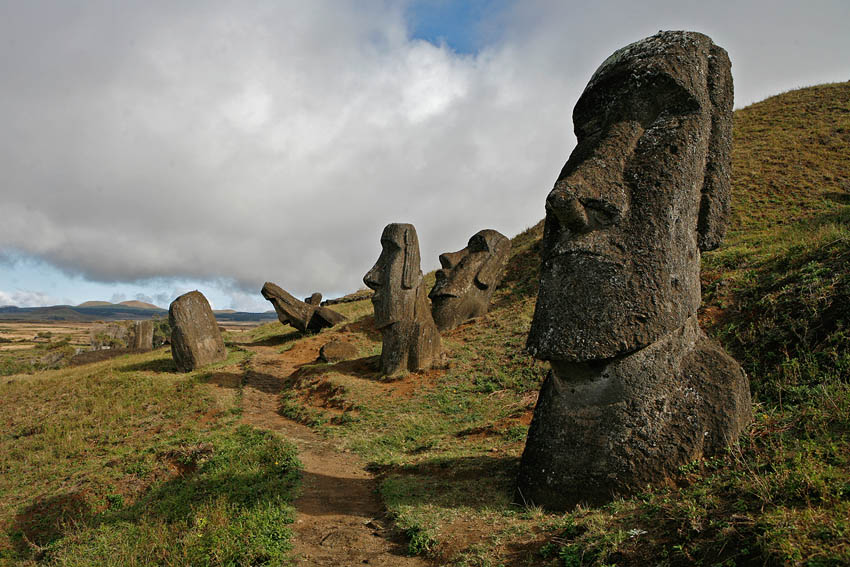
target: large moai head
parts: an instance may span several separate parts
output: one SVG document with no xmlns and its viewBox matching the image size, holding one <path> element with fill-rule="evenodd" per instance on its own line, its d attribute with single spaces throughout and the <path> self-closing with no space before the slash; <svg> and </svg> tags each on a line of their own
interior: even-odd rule
<svg viewBox="0 0 850 567">
<path fill-rule="evenodd" d="M 386 226 L 381 237 L 382 252 L 373 268 L 367 272 L 363 280 L 366 285 L 375 291 L 372 297 L 374 308 L 376 327 L 380 329 L 401 321 L 410 321 L 414 320 L 417 291 L 423 277 L 420 267 L 420 257 L 418 237 L 414 226 L 410 224 L 393 223 Z"/>
<path fill-rule="evenodd" d="M 610 358 L 642 348 L 684 324 L 700 305 L 699 252 L 716 248 L 724 234 L 729 209 L 731 136 L 733 95 L 728 54 L 703 34 L 691 32 L 663 32 L 616 51 L 595 72 L 575 107 L 573 115 L 577 144 L 547 198 L 539 294 L 528 342 L 529 352 L 543 360 L 586 361 Z"/>
<path fill-rule="evenodd" d="M 482 315 L 488 311 L 491 298 L 495 289 L 501 281 L 511 248 L 510 240 L 496 230 L 486 229 L 478 232 L 470 238 L 466 247 L 456 252 L 448 252 L 440 255 L 439 260 L 442 268 L 436 272 L 436 282 L 429 295 L 432 300 L 432 312 L 435 323 L 441 331 L 454 328 L 468 319 Z"/>
</svg>

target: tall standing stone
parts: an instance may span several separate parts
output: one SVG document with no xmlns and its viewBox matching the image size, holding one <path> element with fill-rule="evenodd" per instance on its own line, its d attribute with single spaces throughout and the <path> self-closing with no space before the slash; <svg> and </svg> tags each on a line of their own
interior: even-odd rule
<svg viewBox="0 0 850 567">
<path fill-rule="evenodd" d="M 521 464 L 515 499 L 553 509 L 567 509 L 579 503 L 598 504 L 671 479 L 682 464 L 717 453 L 736 441 L 751 417 L 749 383 L 740 366 L 700 330 L 695 316 L 700 302 L 700 252 L 717 247 L 725 231 L 729 211 L 732 109 L 732 80 L 728 55 L 705 35 L 691 32 L 663 32 L 614 52 L 594 74 L 573 110 L 577 144 L 547 198 L 539 292 L 527 346 L 532 355 L 551 362 L 552 368 L 541 389 Z"/>
<path fill-rule="evenodd" d="M 364 277 L 364 283 L 375 292 L 371 299 L 374 307 L 375 325 L 382 333 L 381 371 L 388 376 L 403 370 L 414 371 L 430 367 L 440 352 L 440 336 L 432 317 L 424 285 L 424 280 L 420 265 L 419 239 L 412 224 L 393 223 L 386 226 L 381 236 L 382 252 L 373 268 Z"/>
<path fill-rule="evenodd" d="M 149 320 L 139 320 L 134 322 L 133 331 L 133 342 L 131 347 L 136 350 L 149 351 L 153 349 L 153 336 L 154 326 L 153 321 L 148 319 Z"/>
<path fill-rule="evenodd" d="M 169 308 L 169 322 L 172 330 L 171 337 L 172 356 L 179 371 L 188 372 L 215 362 L 223 361 L 226 357 L 226 349 L 215 317 L 205 296 L 196 290 L 182 295 L 173 301 Z"/>
</svg>

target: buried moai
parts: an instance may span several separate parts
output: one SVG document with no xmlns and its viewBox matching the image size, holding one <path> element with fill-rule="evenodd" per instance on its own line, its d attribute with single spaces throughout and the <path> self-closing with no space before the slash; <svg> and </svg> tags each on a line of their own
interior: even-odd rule
<svg viewBox="0 0 850 567">
<path fill-rule="evenodd" d="M 478 232 L 469 239 L 467 247 L 457 252 L 440 254 L 439 258 L 442 268 L 436 272 L 436 281 L 429 295 L 432 301 L 432 313 L 435 323 L 440 331 L 451 330 L 467 320 L 487 313 L 494 290 L 501 281 L 510 252 L 511 244 L 509 239 L 495 230 L 486 229 Z"/>
<path fill-rule="evenodd" d="M 364 277 L 363 282 L 375 292 L 371 298 L 374 308 L 375 325 L 382 333 L 383 342 L 380 365 L 382 373 L 390 375 L 403 370 L 413 371 L 429 367 L 440 352 L 440 336 L 433 320 L 425 290 L 423 275 L 420 268 L 420 257 L 418 237 L 413 225 L 394 223 L 386 226 L 381 237 L 382 253 L 374 266 Z"/>
<path fill-rule="evenodd" d="M 215 362 L 224 361 L 227 355 L 219 327 L 206 297 L 197 290 L 182 295 L 173 301 L 169 308 L 169 323 L 171 327 L 171 346 L 172 356 L 179 371 L 188 372 Z"/>
<path fill-rule="evenodd" d="M 681 465 L 719 452 L 736 441 L 751 417 L 749 382 L 739 365 L 699 329 L 696 313 L 700 302 L 700 252 L 717 248 L 724 234 L 729 210 L 732 110 L 732 81 L 728 55 L 705 35 L 691 32 L 663 32 L 614 52 L 594 74 L 573 110 L 577 144 L 547 198 L 539 294 L 526 347 L 537 358 L 550 361 L 552 367 L 542 387 L 522 458 L 515 498 L 519 502 L 562 510 L 580 503 L 596 504 L 669 480 Z"/>
<path fill-rule="evenodd" d="M 280 321 L 284 325 L 288 324 L 303 332 L 315 333 L 346 320 L 346 317 L 325 307 L 320 306 L 321 294 L 315 292 L 306 302 L 299 300 L 272 282 L 266 282 L 261 291 L 262 296 L 272 303 Z"/>
<path fill-rule="evenodd" d="M 138 350 L 149 351 L 153 349 L 154 322 L 149 319 L 147 320 L 138 320 L 134 322 L 133 331 L 133 337 L 132 348 Z"/>
</svg>

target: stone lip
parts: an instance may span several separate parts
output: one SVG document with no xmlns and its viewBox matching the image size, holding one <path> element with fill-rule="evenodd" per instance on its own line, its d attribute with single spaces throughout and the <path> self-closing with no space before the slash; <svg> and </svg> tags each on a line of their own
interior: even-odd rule
<svg viewBox="0 0 850 567">
<path fill-rule="evenodd" d="M 487 313 L 493 293 L 503 277 L 511 247 L 510 240 L 500 233 L 489 228 L 478 232 L 470 238 L 466 247 L 456 252 L 445 252 L 439 257 L 442 268 L 436 272 L 434 285 L 429 294 L 432 301 L 432 315 L 439 331 L 451 330 L 467 320 Z"/>
<path fill-rule="evenodd" d="M 272 282 L 266 282 L 261 291 L 262 296 L 272 303 L 280 321 L 284 325 L 288 324 L 303 332 L 315 333 L 346 320 L 346 317 L 325 307 L 320 306 L 321 294 L 315 293 L 310 297 L 311 303 L 304 302 L 299 300 Z"/>
<path fill-rule="evenodd" d="M 694 460 L 720 454 L 727 446 L 736 442 L 751 418 L 751 404 L 748 379 L 740 366 L 699 329 L 696 317 L 692 317 L 680 328 L 648 347 L 627 355 L 605 361 L 554 364 L 541 390 L 521 463 L 515 498 L 518 503 L 539 505 L 552 510 L 569 510 L 578 504 L 601 505 L 616 496 L 627 496 L 652 485 L 670 483 L 681 466 Z"/>
<path fill-rule="evenodd" d="M 217 322 L 208 302 L 204 295 L 196 290 L 182 295 L 173 301 L 169 308 L 169 322 L 172 328 L 171 339 L 172 356 L 179 371 L 187 372 L 226 359 L 227 353 Z"/>
</svg>

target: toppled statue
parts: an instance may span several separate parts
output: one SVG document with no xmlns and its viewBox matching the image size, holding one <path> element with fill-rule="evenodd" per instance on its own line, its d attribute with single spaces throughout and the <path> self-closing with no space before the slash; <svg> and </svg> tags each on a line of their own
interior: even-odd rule
<svg viewBox="0 0 850 567">
<path fill-rule="evenodd" d="M 478 232 L 469 239 L 467 247 L 457 252 L 440 254 L 439 259 L 442 268 L 436 272 L 436 281 L 429 295 L 432 301 L 432 315 L 439 330 L 444 331 L 452 329 L 469 319 L 486 314 L 494 291 L 501 281 L 510 252 L 511 244 L 509 239 L 495 230 L 486 229 Z"/>
<path fill-rule="evenodd" d="M 521 463 L 515 500 L 556 510 L 569 509 L 579 503 L 596 505 L 670 479 L 682 464 L 718 453 L 737 439 L 751 418 L 749 383 L 741 367 L 699 329 L 696 315 L 700 300 L 700 252 L 717 248 L 724 234 L 729 211 L 733 93 L 728 53 L 703 34 L 688 32 L 662 32 L 617 51 L 597 69 L 573 110 L 577 144 L 547 198 L 539 295 L 526 347 L 537 358 L 550 361 L 552 368 L 541 389 Z"/>
<path fill-rule="evenodd" d="M 310 302 L 300 301 L 272 282 L 266 282 L 261 291 L 263 297 L 272 303 L 280 321 L 284 325 L 288 324 L 303 332 L 315 333 L 346 320 L 346 317 L 325 307 L 320 306 L 321 294 L 314 294 L 309 298 Z M 311 303 L 317 295 L 319 300 L 315 303 Z"/>
<path fill-rule="evenodd" d="M 169 308 L 169 323 L 171 327 L 171 344 L 172 356 L 179 371 L 188 372 L 212 363 L 225 360 L 227 355 L 224 343 L 215 317 L 205 296 L 196 290 L 182 295 L 173 301 Z"/>
<path fill-rule="evenodd" d="M 382 252 L 374 267 L 364 276 L 363 282 L 375 292 L 372 297 L 376 327 L 381 330 L 383 342 L 381 358 L 381 370 L 383 374 L 390 375 L 403 370 L 415 371 L 429 367 L 440 352 L 440 336 L 433 320 L 426 295 L 423 275 L 420 268 L 420 256 L 418 238 L 413 225 L 394 223 L 386 226 L 381 236 Z"/>
</svg>

